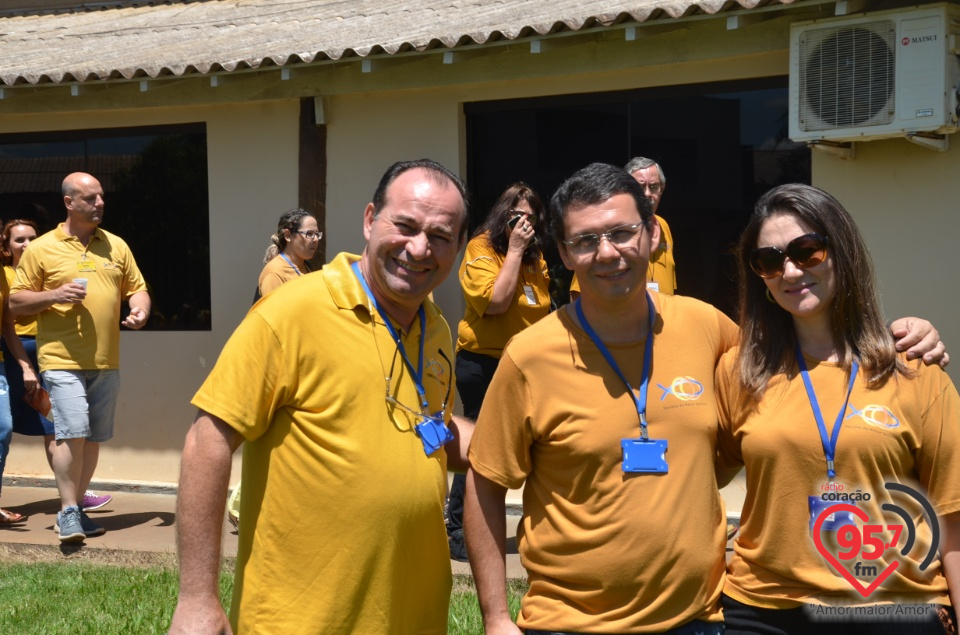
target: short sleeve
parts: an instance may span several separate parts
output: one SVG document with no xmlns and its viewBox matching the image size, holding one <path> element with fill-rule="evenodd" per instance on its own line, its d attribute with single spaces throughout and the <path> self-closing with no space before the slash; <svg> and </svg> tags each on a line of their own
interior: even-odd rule
<svg viewBox="0 0 960 635">
<path fill-rule="evenodd" d="M 737 349 L 730 349 L 720 360 L 716 368 L 715 385 L 719 422 L 718 429 L 718 465 L 727 468 L 735 468 L 743 465 L 743 460 L 739 437 L 735 432 L 735 425 L 740 417 L 739 408 L 741 390 L 734 371 L 734 367 L 737 362 Z"/>
<path fill-rule="evenodd" d="M 125 262 L 123 264 L 123 286 L 121 290 L 122 297 L 126 299 L 138 292 L 147 290 L 147 286 L 134 257 L 128 246 L 124 243 Z"/>
<path fill-rule="evenodd" d="M 16 275 L 15 280 L 10 290 L 11 294 L 22 290 L 37 291 L 42 291 L 43 279 L 43 273 L 41 264 L 34 251 L 27 249 L 24 252 L 16 270 Z"/>
<path fill-rule="evenodd" d="M 501 263 L 492 250 L 488 248 L 486 234 L 471 240 L 467 246 L 460 272 L 460 280 L 465 299 L 479 316 L 483 316 L 492 299 L 494 283 L 501 270 Z"/>
<path fill-rule="evenodd" d="M 225 345 L 215 366 L 191 402 L 195 406 L 223 420 L 248 440 L 255 440 L 266 431 L 276 411 L 282 407 L 292 395 L 295 383 L 286 364 L 282 344 L 274 331 L 254 308 L 244 319 Z"/>
<path fill-rule="evenodd" d="M 718 310 L 716 312 L 720 331 L 722 344 L 721 355 L 734 348 L 738 344 L 740 335 L 739 327 L 725 314 Z"/>
<path fill-rule="evenodd" d="M 946 373 L 937 366 L 926 367 L 916 362 L 914 367 L 920 376 L 913 381 L 920 381 L 920 396 L 928 405 L 923 413 L 922 420 L 921 443 L 915 458 L 915 468 L 920 482 L 927 491 L 928 497 L 940 516 L 960 511 L 960 397 L 956 388 Z"/>
<path fill-rule="evenodd" d="M 530 402 L 528 388 L 522 373 L 511 358 L 508 345 L 494 375 L 484 400 L 473 435 L 469 452 L 471 465 L 475 471 L 489 480 L 509 489 L 519 488 L 532 470 L 531 449 L 534 439 L 530 425 L 529 406 Z"/>
<path fill-rule="evenodd" d="M 280 275 L 275 272 L 267 272 L 259 281 L 259 289 L 262 297 L 267 295 L 281 286 L 285 281 Z"/>
</svg>

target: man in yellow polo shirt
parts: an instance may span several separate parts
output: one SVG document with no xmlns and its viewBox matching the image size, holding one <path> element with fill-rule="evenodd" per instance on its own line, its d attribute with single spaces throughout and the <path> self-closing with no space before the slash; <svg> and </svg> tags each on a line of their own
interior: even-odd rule
<svg viewBox="0 0 960 635">
<path fill-rule="evenodd" d="M 53 469 L 62 505 L 56 526 L 61 542 L 78 542 L 106 531 L 83 512 L 79 504 L 91 480 L 98 461 L 100 443 L 112 438 L 116 402 L 119 389 L 119 324 L 138 330 L 146 324 L 151 305 L 145 282 L 125 241 L 99 228 L 104 212 L 103 190 L 98 180 L 86 173 L 72 173 L 63 180 L 62 192 L 67 214 L 66 222 L 32 242 L 20 261 L 10 297 L 10 311 L 16 315 L 38 315 L 38 362 L 51 399 L 56 441 L 53 457 Z M 121 301 L 129 302 L 130 314 L 121 322 Z"/>
<path fill-rule="evenodd" d="M 428 295 L 446 277 L 454 265 L 467 228 L 464 186 L 456 176 L 432 160 L 397 163 L 387 171 L 362 218 L 366 245 L 361 257 L 342 253 L 321 270 L 288 282 L 255 305 L 224 347 L 219 360 L 192 401 L 200 411 L 186 438 L 181 467 L 177 515 L 181 589 L 170 633 L 314 633 L 446 634 L 451 572 L 443 515 L 447 464 L 464 471 L 470 426 L 452 420 L 454 371 L 449 327 Z M 243 492 L 238 556 L 230 621 L 218 600 L 220 541 L 232 452 L 243 442 Z"/>
</svg>

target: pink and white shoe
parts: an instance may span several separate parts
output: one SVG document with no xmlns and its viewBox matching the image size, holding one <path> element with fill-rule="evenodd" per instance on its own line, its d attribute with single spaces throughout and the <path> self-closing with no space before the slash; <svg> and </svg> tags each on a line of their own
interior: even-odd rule
<svg viewBox="0 0 960 635">
<path fill-rule="evenodd" d="M 90 511 L 100 509 L 109 503 L 114 498 L 110 495 L 98 495 L 91 491 L 87 491 L 83 497 L 80 506 L 83 511 Z"/>
</svg>

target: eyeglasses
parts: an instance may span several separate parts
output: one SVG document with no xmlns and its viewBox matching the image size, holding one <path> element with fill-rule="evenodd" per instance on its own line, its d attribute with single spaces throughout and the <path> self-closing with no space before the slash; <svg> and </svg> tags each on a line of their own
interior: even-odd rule
<svg viewBox="0 0 960 635">
<path fill-rule="evenodd" d="M 531 226 L 536 226 L 538 219 L 537 214 L 517 209 L 514 209 L 509 212 L 512 215 L 508 221 L 509 228 L 513 228 L 517 225 L 521 218 L 525 217 Z"/>
<path fill-rule="evenodd" d="M 581 234 L 570 239 L 562 241 L 569 249 L 573 253 L 577 255 L 584 255 L 594 253 L 599 247 L 602 239 L 606 238 L 610 243 L 617 247 L 624 247 L 629 245 L 634 237 L 643 229 L 645 223 L 622 225 L 600 234 L 589 233 Z"/>
<path fill-rule="evenodd" d="M 386 403 L 411 415 L 422 420 L 431 419 L 439 419 L 441 422 L 445 417 L 446 408 L 449 402 L 453 381 L 448 379 L 445 395 L 439 412 L 432 416 L 421 408 L 420 412 L 407 406 L 398 400 L 393 394 L 392 379 L 395 371 L 398 349 L 394 355 L 389 374 L 385 376 L 386 387 L 385 396 Z M 453 369 L 453 365 L 445 354 L 442 349 L 438 349 L 439 354 L 447 364 L 448 368 L 447 377 Z"/>
<path fill-rule="evenodd" d="M 773 278 L 782 275 L 785 269 L 785 262 L 788 257 L 798 268 L 805 269 L 818 265 L 826 259 L 827 253 L 828 238 L 815 233 L 810 233 L 798 237 L 789 242 L 784 251 L 774 247 L 767 247 L 755 249 L 750 254 L 749 263 L 752 269 L 756 274 L 765 279 Z"/>
<path fill-rule="evenodd" d="M 649 190 L 650 193 L 655 195 L 661 193 L 663 189 L 663 185 L 659 182 L 654 183 L 643 184 L 645 190 Z"/>
<path fill-rule="evenodd" d="M 298 230 L 294 232 L 303 236 L 309 240 L 318 239 L 322 238 L 323 233 L 322 231 L 310 230 L 304 231 Z"/>
</svg>

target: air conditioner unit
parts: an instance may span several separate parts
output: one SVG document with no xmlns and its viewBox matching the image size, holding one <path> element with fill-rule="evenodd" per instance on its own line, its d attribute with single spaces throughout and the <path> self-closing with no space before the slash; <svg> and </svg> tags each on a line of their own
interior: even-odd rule
<svg viewBox="0 0 960 635">
<path fill-rule="evenodd" d="M 894 137 L 943 135 L 959 131 L 958 92 L 960 85 L 960 7 L 943 4 L 909 9 L 799 23 L 791 25 L 789 137 L 795 141 L 856 141 Z"/>
</svg>

